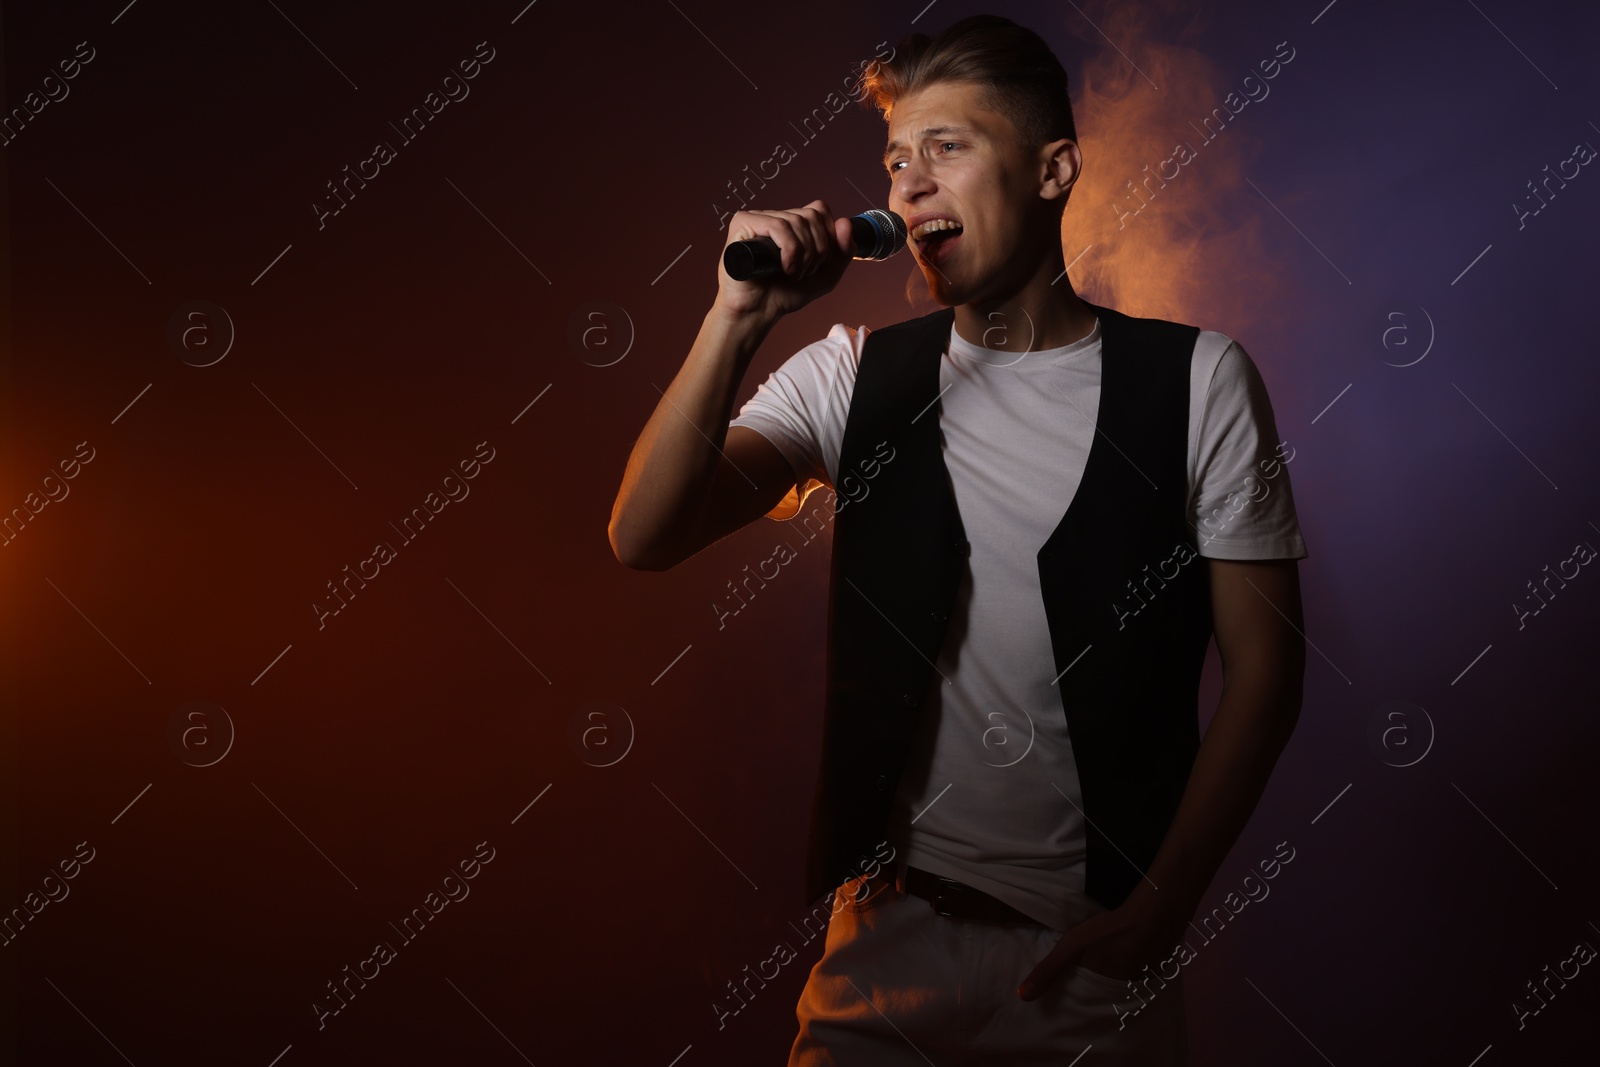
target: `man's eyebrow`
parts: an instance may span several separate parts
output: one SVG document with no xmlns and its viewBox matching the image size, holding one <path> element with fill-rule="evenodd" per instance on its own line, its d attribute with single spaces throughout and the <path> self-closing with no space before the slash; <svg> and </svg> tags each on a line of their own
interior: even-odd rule
<svg viewBox="0 0 1600 1067">
<path fill-rule="evenodd" d="M 917 138 L 924 140 L 929 138 L 948 135 L 969 136 L 978 136 L 979 132 L 971 127 L 963 126 L 947 125 L 926 128 L 921 131 Z M 890 157 L 905 146 L 900 141 L 890 141 L 883 154 L 883 162 L 886 166 Z"/>
</svg>

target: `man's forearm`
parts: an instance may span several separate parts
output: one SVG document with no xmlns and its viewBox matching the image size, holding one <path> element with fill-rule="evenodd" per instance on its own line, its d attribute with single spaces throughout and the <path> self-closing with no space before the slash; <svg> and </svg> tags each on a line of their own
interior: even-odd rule
<svg viewBox="0 0 1600 1067">
<path fill-rule="evenodd" d="M 1141 879 L 1128 899 L 1135 907 L 1152 906 L 1188 922 L 1222 862 L 1247 823 L 1294 728 L 1301 705 L 1301 673 L 1290 665 L 1274 670 L 1258 668 L 1228 680 L 1201 745 L 1175 817 L 1145 879 Z"/>
<path fill-rule="evenodd" d="M 750 361 L 773 324 L 763 315 L 727 313 L 715 304 L 705 317 L 690 352 L 643 429 L 629 457 L 610 523 L 610 538 L 626 557 L 639 558 L 661 552 L 672 533 L 691 526 L 711 482 L 737 390 Z"/>
</svg>

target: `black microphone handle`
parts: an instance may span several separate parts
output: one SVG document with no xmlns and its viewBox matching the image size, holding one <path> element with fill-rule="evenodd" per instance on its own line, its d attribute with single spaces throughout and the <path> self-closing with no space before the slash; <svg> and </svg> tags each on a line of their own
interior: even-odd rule
<svg viewBox="0 0 1600 1067">
<path fill-rule="evenodd" d="M 734 242 L 727 247 L 723 261 L 724 269 L 733 280 L 765 279 L 782 274 L 781 253 L 776 243 L 769 237 L 760 237 Z M 877 259 L 886 258 L 903 247 L 903 241 L 897 242 L 887 236 L 870 219 L 859 215 L 851 217 L 853 242 L 856 259 Z"/>
<path fill-rule="evenodd" d="M 775 242 L 770 237 L 762 236 L 757 238 L 738 241 L 729 245 L 724 253 L 723 266 L 730 278 L 739 281 L 770 278 L 781 273 L 781 253 Z"/>
</svg>

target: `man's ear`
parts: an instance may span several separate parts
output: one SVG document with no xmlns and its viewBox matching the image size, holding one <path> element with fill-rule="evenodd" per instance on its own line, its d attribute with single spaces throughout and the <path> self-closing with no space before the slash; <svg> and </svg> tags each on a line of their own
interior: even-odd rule
<svg viewBox="0 0 1600 1067">
<path fill-rule="evenodd" d="M 1040 149 L 1041 179 L 1040 197 L 1049 200 L 1067 196 L 1082 170 L 1081 150 L 1075 141 L 1063 138 L 1049 143 Z"/>
</svg>

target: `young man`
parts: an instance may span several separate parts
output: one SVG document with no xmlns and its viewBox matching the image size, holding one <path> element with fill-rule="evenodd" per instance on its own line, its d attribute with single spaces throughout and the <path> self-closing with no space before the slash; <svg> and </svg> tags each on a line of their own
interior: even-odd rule
<svg viewBox="0 0 1600 1067">
<path fill-rule="evenodd" d="M 827 707 L 807 866 L 807 900 L 837 887 L 840 900 L 800 1001 L 790 1064 L 1066 1063 L 1092 1045 L 1096 1063 L 1182 1064 L 1186 1050 L 1181 974 L 1171 960 L 1200 899 L 1254 807 L 1299 714 L 1304 656 L 1296 561 L 1305 555 L 1267 393 L 1247 353 L 1224 334 L 1120 313 L 1079 299 L 1064 278 L 1061 215 L 1082 165 L 1062 68 L 1040 37 L 998 16 L 973 16 L 931 39 L 916 33 L 864 82 L 888 123 L 889 208 L 907 218 L 915 257 L 941 311 L 876 330 L 838 326 L 784 363 L 729 422 L 734 392 L 771 323 L 833 289 L 848 263 L 849 225 L 819 200 L 792 211 L 740 211 L 729 225 L 729 241 L 765 234 L 780 247 L 785 275 L 769 283 L 735 282 L 719 269 L 719 294 L 688 357 L 632 452 L 608 533 L 626 565 L 663 570 L 762 515 L 786 520 L 821 483 L 837 489 L 829 606 Z M 1198 678 L 1213 631 L 1224 667 L 1224 691 L 1202 746 L 1197 731 Z"/>
</svg>

